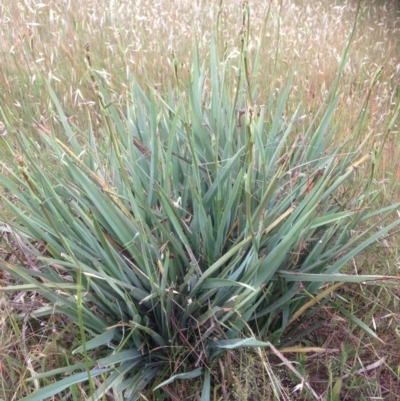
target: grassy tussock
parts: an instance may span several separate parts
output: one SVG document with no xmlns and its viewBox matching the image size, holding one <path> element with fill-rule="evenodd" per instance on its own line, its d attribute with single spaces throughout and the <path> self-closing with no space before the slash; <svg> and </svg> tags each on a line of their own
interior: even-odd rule
<svg viewBox="0 0 400 401">
<path fill-rule="evenodd" d="M 201 59 L 208 60 L 209 43 L 216 21 L 220 45 L 225 57 L 238 58 L 242 25 L 241 3 L 198 1 L 188 6 L 188 2 L 175 0 L 167 7 L 160 1 L 111 2 L 87 1 L 84 5 L 59 0 L 40 3 L 27 0 L 22 3 L 4 1 L 0 6 L 1 25 L 0 74 L 0 135 L 11 138 L 18 132 L 31 133 L 32 137 L 49 136 L 52 132 L 61 137 L 62 127 L 52 104 L 43 100 L 48 98 L 46 85 L 42 77 L 50 79 L 70 123 L 83 129 L 91 124 L 95 132 L 101 130 L 101 117 L 96 110 L 96 93 L 91 83 L 84 46 L 90 42 L 91 64 L 113 94 L 112 101 L 122 108 L 130 90 L 124 83 L 134 75 L 143 88 L 147 83 L 165 93 L 174 79 L 188 80 L 193 54 L 191 36 L 196 35 Z M 337 72 L 343 46 L 352 29 L 357 5 L 355 1 L 318 1 L 307 2 L 291 0 L 266 8 L 264 2 L 252 0 L 248 51 L 253 57 L 261 43 L 259 67 L 249 65 L 261 97 L 252 100 L 257 108 L 269 95 L 270 82 L 276 82 L 277 93 L 295 69 L 294 84 L 284 114 L 290 118 L 299 105 L 303 104 L 305 128 L 323 100 Z M 305 357 L 301 355 L 288 356 L 317 391 L 328 399 L 353 400 L 362 392 L 361 398 L 378 397 L 389 400 L 400 396 L 398 385 L 400 360 L 394 351 L 400 344 L 399 288 L 390 284 L 380 289 L 362 284 L 339 291 L 335 301 L 374 328 L 384 343 L 367 339 L 351 320 L 344 321 L 333 307 L 321 306 L 322 314 L 297 329 L 304 331 L 316 324 L 321 324 L 315 335 L 306 339 L 305 345 L 328 345 L 334 350 L 330 355 Z M 370 149 L 380 146 L 399 103 L 400 91 L 400 12 L 397 2 L 372 1 L 363 4 L 346 66 L 340 85 L 340 98 L 334 121 L 338 128 L 334 141 L 338 144 L 355 134 L 354 127 L 360 116 L 360 109 L 370 95 L 370 102 L 362 139 L 368 137 Z M 15 401 L 36 387 L 35 381 L 25 382 L 38 373 L 76 362 L 67 350 L 76 348 L 77 327 L 56 316 L 31 323 L 17 320 L 20 307 L 34 301 L 35 293 L 21 293 L 1 298 L 3 322 L 0 335 L 1 398 Z M 312 399 L 313 395 L 293 373 L 279 371 L 280 360 L 255 357 L 250 353 L 243 356 L 231 355 L 233 362 L 226 362 L 235 374 L 229 376 L 230 370 L 220 366 L 218 374 L 227 377 L 227 384 L 221 381 L 221 394 L 228 399 L 252 397 L 272 397 L 274 393 L 289 394 L 295 389 L 300 399 Z M 379 154 L 373 188 L 383 190 L 375 202 L 388 204 L 399 200 L 400 156 L 397 121 Z M 398 275 L 397 235 L 391 235 L 351 263 L 356 273 Z M 359 168 L 354 185 L 367 179 L 371 169 L 370 165 Z M 7 238 L 3 235 L 0 258 L 8 258 Z M 177 388 L 170 395 L 171 399 L 183 399 L 186 390 Z M 264 384 L 273 382 L 272 377 L 282 378 L 280 388 Z M 74 388 L 76 399 L 84 399 L 84 389 Z M 7 275 L 2 275 L 1 286 L 14 284 Z M 237 73 L 233 68 L 226 78 L 235 82 Z M 333 320 L 329 326 L 323 323 L 327 315 Z M 341 189 L 347 196 L 351 196 L 352 188 Z M 253 370 L 262 378 L 258 382 L 254 379 Z"/>
</svg>

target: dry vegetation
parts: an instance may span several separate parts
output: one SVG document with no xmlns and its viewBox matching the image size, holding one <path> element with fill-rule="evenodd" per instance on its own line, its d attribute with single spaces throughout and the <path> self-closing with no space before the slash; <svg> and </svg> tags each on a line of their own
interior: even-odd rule
<svg viewBox="0 0 400 401">
<path fill-rule="evenodd" d="M 2 100 L 15 119 L 12 123 L 48 132 L 54 124 L 48 105 L 43 104 L 41 94 L 45 86 L 38 76 L 37 71 L 51 79 L 61 98 L 71 120 L 77 123 L 87 120 L 87 109 L 94 105 L 94 96 L 88 79 L 83 47 L 86 42 L 91 44 L 94 67 L 114 89 L 117 100 L 126 94 L 129 77 L 165 89 L 175 73 L 171 53 L 175 54 L 179 76 L 186 77 L 192 60 L 192 38 L 194 33 L 205 58 L 211 36 L 217 20 L 221 47 L 229 57 L 237 57 L 240 41 L 241 19 L 240 2 L 195 1 L 189 8 L 185 1 L 174 1 L 168 8 L 161 2 L 111 2 L 87 1 L 84 7 L 68 2 L 54 1 L 50 3 L 25 1 L 24 3 L 4 2 L 1 6 L 1 31 L 2 45 L 0 79 L 3 88 Z M 273 2 L 268 15 L 269 2 L 255 1 L 251 3 L 251 28 L 249 52 L 253 52 L 262 39 L 261 65 L 256 78 L 261 88 L 273 79 L 283 83 L 294 70 L 297 74 L 291 101 L 294 110 L 301 102 L 305 111 L 311 114 L 322 101 L 330 84 L 335 76 L 343 47 L 352 29 L 357 1 L 316 1 L 309 4 L 301 1 Z M 385 2 L 371 1 L 363 5 L 342 84 L 341 106 L 337 118 L 342 136 L 351 135 L 353 124 L 375 74 L 383 67 L 383 71 L 373 90 L 368 128 L 375 142 L 380 137 L 397 104 L 400 69 L 398 32 L 400 28 L 398 4 L 394 1 Z M 398 148 L 397 142 L 392 140 L 382 163 L 382 183 L 393 176 L 395 182 L 400 172 L 400 165 L 387 166 L 389 161 L 393 162 Z M 260 105 L 267 99 L 255 99 Z"/>
<path fill-rule="evenodd" d="M 174 79 L 174 64 L 180 77 L 186 78 L 191 65 L 193 34 L 197 39 L 203 57 L 206 61 L 210 38 L 217 24 L 221 49 L 230 57 L 237 57 L 241 30 L 241 1 L 181 0 L 117 1 L 89 0 L 83 3 L 75 0 L 14 1 L 6 0 L 0 4 L 0 107 L 1 135 L 13 138 L 14 130 L 32 131 L 32 135 L 47 135 L 62 129 L 49 102 L 43 75 L 50 80 L 60 99 L 70 122 L 82 128 L 88 127 L 88 117 L 96 128 L 95 96 L 87 72 L 84 45 L 90 43 L 93 66 L 109 85 L 117 103 L 127 95 L 129 80 L 133 77 L 143 85 L 149 84 L 168 92 L 168 82 Z M 396 350 L 400 349 L 400 286 L 352 286 L 341 290 L 332 306 L 323 308 L 320 316 L 293 331 L 310 329 L 315 323 L 317 329 L 308 336 L 308 345 L 326 346 L 334 351 L 322 356 L 288 355 L 318 393 L 331 400 L 400 399 L 400 359 Z M 271 81 L 283 82 L 296 70 L 295 84 L 286 113 L 290 115 L 302 103 L 306 122 L 321 102 L 336 74 L 343 47 L 352 30 L 358 2 L 349 0 L 283 0 L 281 4 L 273 1 L 251 0 L 250 52 L 254 51 L 262 38 L 263 44 L 256 80 L 261 89 Z M 371 148 L 381 141 L 400 101 L 400 4 L 394 1 L 364 1 L 341 85 L 341 98 L 335 121 L 339 128 L 335 142 L 353 134 L 353 125 L 374 78 L 380 73 L 373 89 L 364 138 L 368 138 Z M 11 279 L 0 271 L 0 400 L 15 401 L 38 384 L 25 381 L 37 373 L 70 363 L 69 349 L 75 346 L 74 327 L 68 326 L 56 315 L 49 321 L 20 321 L 18 313 L 27 311 L 31 302 L 39 302 L 31 292 L 6 297 L 2 291 Z M 269 374 L 280 377 L 279 361 L 269 361 L 269 365 L 262 359 L 249 354 L 241 357 L 233 356 L 236 374 L 229 378 L 234 390 L 222 388 L 222 393 L 231 391 L 228 399 L 264 399 L 272 396 Z M 376 203 L 399 202 L 400 154 L 398 123 L 387 139 L 373 185 L 382 192 Z M 399 275 L 398 239 L 395 232 L 349 266 L 358 273 Z M 373 341 L 336 310 L 334 305 L 343 303 L 379 335 L 382 341 Z M 290 374 L 281 384 L 290 399 L 312 399 L 312 394 Z M 18 258 L 6 247 L 7 233 L 2 236 L 1 258 Z M 254 100 L 260 105 L 268 99 L 268 88 L 264 98 Z M 366 179 L 361 169 L 356 179 Z M 235 80 L 235 70 L 229 78 Z M 171 399 L 181 399 L 177 393 Z"/>
</svg>

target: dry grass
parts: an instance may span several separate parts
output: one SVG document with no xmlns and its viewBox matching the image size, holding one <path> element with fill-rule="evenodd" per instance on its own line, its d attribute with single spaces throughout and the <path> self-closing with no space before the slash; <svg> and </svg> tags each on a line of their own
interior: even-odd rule
<svg viewBox="0 0 400 401">
<path fill-rule="evenodd" d="M 5 0 L 0 4 L 0 122 L 0 135 L 12 137 L 14 130 L 30 131 L 34 135 L 45 135 L 62 129 L 48 98 L 44 77 L 50 79 L 71 122 L 83 129 L 88 126 L 88 114 L 96 129 L 95 97 L 85 61 L 84 44 L 90 42 L 93 66 L 108 83 L 118 102 L 128 95 L 128 81 L 134 77 L 144 85 L 149 84 L 166 91 L 170 80 L 174 79 L 173 52 L 180 77 L 187 78 L 192 56 L 192 36 L 196 36 L 202 55 L 206 60 L 211 36 L 217 28 L 219 44 L 227 57 L 237 57 L 241 30 L 241 1 L 219 2 L 208 0 L 172 0 L 167 4 L 161 0 L 113 1 L 90 0 L 83 2 L 58 0 L 38 2 L 31 0 L 20 2 Z M 357 5 L 357 1 L 289 0 L 271 3 L 270 11 L 263 0 L 252 0 L 249 54 L 254 54 L 261 43 L 260 68 L 251 70 L 260 89 L 265 87 L 265 97 L 254 101 L 259 105 L 267 102 L 270 82 L 283 82 L 296 70 L 295 84 L 286 114 L 290 115 L 301 103 L 307 121 L 323 99 L 337 72 L 337 66 L 344 44 L 352 29 Z M 400 323 L 399 288 L 351 286 L 339 295 L 338 301 L 353 306 L 355 315 L 377 331 L 385 343 L 373 342 L 354 329 L 354 323 L 342 321 L 337 311 L 329 310 L 333 322 L 328 329 L 324 325 L 307 339 L 313 345 L 327 344 L 337 351 L 323 356 L 305 358 L 294 355 L 292 360 L 302 369 L 313 386 L 328 399 L 361 400 L 370 398 L 390 400 L 399 399 L 400 360 L 391 351 L 400 348 L 400 336 L 397 328 Z M 341 97 L 335 121 L 340 130 L 334 141 L 342 141 L 353 133 L 353 127 L 375 75 L 383 66 L 383 70 L 372 90 L 368 122 L 362 138 L 370 137 L 371 148 L 381 141 L 400 100 L 400 4 L 394 0 L 364 2 L 344 75 L 341 82 Z M 45 327 L 17 320 L 18 309 L 11 308 L 10 298 L 2 296 L 0 314 L 0 397 L 7 401 L 16 400 L 35 387 L 35 381 L 25 384 L 25 379 L 40 371 L 67 363 L 69 356 L 63 343 L 66 333 L 63 323 L 56 315 Z M 399 128 L 397 124 L 387 139 L 373 185 L 383 192 L 377 201 L 387 203 L 399 201 L 400 154 Z M 354 262 L 356 272 L 399 275 L 398 241 L 395 234 Z M 248 354 L 235 381 L 236 394 L 260 396 L 261 390 L 249 390 L 256 372 L 268 381 L 267 372 Z M 24 304 L 34 294 L 20 294 L 17 302 Z M 289 377 L 287 394 L 299 383 Z M 6 258 L 9 253 L 3 240 L 0 257 Z M 0 293 L 7 283 L 8 277 L 0 276 Z M 310 399 L 306 391 L 298 394 L 298 399 Z M 361 369 L 378 361 L 383 362 L 368 370 Z M 277 361 L 274 367 L 277 377 L 281 377 Z M 334 398 L 334 388 L 339 389 L 340 398 Z M 271 388 L 262 397 L 273 396 Z M 235 79 L 235 71 L 231 71 L 230 79 Z M 360 170 L 360 182 L 365 178 Z"/>
</svg>

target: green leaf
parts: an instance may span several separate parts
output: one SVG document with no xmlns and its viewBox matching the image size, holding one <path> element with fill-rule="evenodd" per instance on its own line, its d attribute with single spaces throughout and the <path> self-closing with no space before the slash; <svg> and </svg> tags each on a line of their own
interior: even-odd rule
<svg viewBox="0 0 400 401">
<path fill-rule="evenodd" d="M 131 321 L 130 324 L 131 325 L 133 329 L 138 329 L 148 334 L 149 335 L 156 341 L 158 345 L 162 347 L 166 345 L 166 344 L 163 338 L 155 331 L 145 326 L 139 324 L 133 321 Z"/>
<path fill-rule="evenodd" d="M 329 401 L 340 401 L 341 397 L 341 391 L 343 383 L 343 382 L 342 378 L 338 378 L 336 381 L 336 382 L 332 389 L 331 396 L 331 400 Z"/>
<path fill-rule="evenodd" d="M 203 370 L 203 368 L 196 368 L 198 369 L 189 372 L 178 374 L 172 376 L 155 387 L 154 390 L 156 390 L 164 386 L 169 384 L 178 379 L 192 379 L 200 376 Z"/>
<path fill-rule="evenodd" d="M 246 247 L 250 243 L 253 238 L 253 235 L 250 235 L 233 247 L 219 259 L 213 264 L 202 274 L 197 282 L 195 287 L 192 292 L 193 294 L 200 287 L 205 279 L 212 274 L 218 269 L 239 251 Z"/>
<path fill-rule="evenodd" d="M 25 291 L 36 290 L 38 285 L 34 284 L 23 284 L 21 285 L 16 285 L 12 286 L 0 287 L 0 292 L 4 292 Z M 67 290 L 76 290 L 77 288 L 76 284 L 62 283 L 42 283 L 43 287 L 50 289 Z"/>
<path fill-rule="evenodd" d="M 243 155 L 243 152 L 246 146 L 244 146 L 239 149 L 233 157 L 229 159 L 226 163 L 218 173 L 217 178 L 216 176 L 213 183 L 209 189 L 203 197 L 203 201 L 204 207 L 208 207 L 215 194 L 220 185 L 222 185 L 231 173 L 235 166 Z"/>
<path fill-rule="evenodd" d="M 350 312 L 342 307 L 336 302 L 334 304 L 335 306 L 341 313 L 358 326 L 371 337 L 376 339 L 382 343 L 384 343 L 373 330 L 369 328 L 366 324 L 359 319 Z"/>
<path fill-rule="evenodd" d="M 104 358 L 98 360 L 98 366 L 102 368 L 108 366 L 117 364 L 132 360 L 133 359 L 145 357 L 147 355 L 144 353 L 142 353 L 135 349 L 129 349 L 127 350 L 120 350 L 118 351 L 114 354 Z"/>
<path fill-rule="evenodd" d="M 71 387 L 72 385 L 80 383 L 88 380 L 88 372 L 81 372 L 61 380 L 57 382 L 42 388 L 27 396 L 19 400 L 22 401 L 42 401 L 62 392 L 62 391 Z M 95 377 L 111 370 L 112 369 L 94 369 L 89 372 L 91 377 Z"/>
<path fill-rule="evenodd" d="M 361 283 L 367 281 L 394 280 L 400 280 L 400 278 L 395 276 L 362 275 L 356 276 L 357 275 L 337 274 L 325 274 L 321 273 L 315 274 L 296 272 L 282 271 L 280 270 L 275 273 L 280 278 L 282 278 L 288 281 L 292 281 L 319 282 L 323 283 L 328 282 L 340 282 L 357 283 Z"/>
<path fill-rule="evenodd" d="M 257 290 L 253 287 L 244 283 L 239 282 L 226 279 L 213 278 L 211 279 L 206 279 L 203 284 L 202 287 L 204 289 L 220 288 L 225 287 L 243 287 L 249 289 L 253 291 Z"/>
<path fill-rule="evenodd" d="M 201 396 L 200 401 L 210 401 L 211 397 L 211 386 L 210 373 L 208 369 L 206 369 L 204 375 L 202 392 Z"/>
<path fill-rule="evenodd" d="M 64 129 L 66 135 L 67 135 L 69 143 L 71 144 L 76 154 L 79 154 L 82 150 L 76 137 L 71 127 L 58 99 L 49 82 L 46 80 L 48 91 L 55 106 L 60 119 Z"/>
<path fill-rule="evenodd" d="M 269 347 L 270 343 L 257 340 L 253 338 L 249 338 L 245 339 L 236 339 L 222 340 L 214 341 L 210 342 L 209 346 L 213 348 L 232 349 L 242 348 L 245 347 Z"/>
<path fill-rule="evenodd" d="M 326 225 L 351 216 L 355 214 L 355 212 L 351 211 L 347 212 L 341 212 L 316 218 L 312 224 L 311 223 L 310 229 L 311 229 Z"/>
<path fill-rule="evenodd" d="M 81 362 L 83 363 L 78 363 L 74 365 L 64 367 L 55 369 L 38 374 L 36 374 L 32 377 L 28 378 L 27 381 L 31 381 L 38 380 L 49 377 L 53 377 L 57 375 L 64 375 L 65 377 L 66 373 L 69 373 L 78 370 L 85 369 L 87 366 L 86 362 Z M 96 366 L 96 362 L 89 362 L 89 367 L 91 367 Z"/>
<path fill-rule="evenodd" d="M 86 346 L 85 347 L 87 351 L 93 349 L 94 349 L 107 344 L 113 339 L 116 331 L 115 329 L 110 329 L 112 330 L 108 330 L 92 339 L 91 340 L 86 342 Z M 82 353 L 84 350 L 83 346 L 81 346 L 71 352 L 74 354 L 78 353 Z"/>
</svg>

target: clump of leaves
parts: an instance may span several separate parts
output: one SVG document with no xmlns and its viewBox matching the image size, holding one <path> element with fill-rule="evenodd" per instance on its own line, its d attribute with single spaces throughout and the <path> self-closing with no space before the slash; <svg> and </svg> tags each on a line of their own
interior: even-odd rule
<svg viewBox="0 0 400 401">
<path fill-rule="evenodd" d="M 327 282 L 359 282 L 377 278 L 369 276 L 351 276 L 337 274 L 352 257 L 398 224 L 399 219 L 382 228 L 382 222 L 398 204 L 374 212 L 368 209 L 368 202 L 373 199 L 369 182 L 350 200 L 342 189 L 352 184 L 352 176 L 371 156 L 358 142 L 367 108 L 365 104 L 352 134 L 346 143 L 334 144 L 335 133 L 334 114 L 339 97 L 335 80 L 326 100 L 307 125 L 303 125 L 300 109 L 291 117 L 283 117 L 291 89 L 291 78 L 277 91 L 272 83 L 266 105 L 258 106 L 254 100 L 262 97 L 251 83 L 246 37 L 243 32 L 239 65 L 233 66 L 234 58 L 227 55 L 221 62 L 213 41 L 210 47 L 210 68 L 201 67 L 195 46 L 190 82 L 179 81 L 178 63 L 174 62 L 176 85 L 166 97 L 151 88 L 144 90 L 132 79 L 125 109 L 119 108 L 110 97 L 102 80 L 91 67 L 88 46 L 86 56 L 102 122 L 100 138 L 91 126 L 87 132 L 69 123 L 50 85 L 49 92 L 65 132 L 67 141 L 44 135 L 40 144 L 23 132 L 16 136 L 20 144 L 18 153 L 6 142 L 12 157 L 2 164 L 8 175 L 1 175 L 1 183 L 16 196 L 16 202 L 4 201 L 17 221 L 6 221 L 22 244 L 29 266 L 13 265 L 1 260 L 0 266 L 51 301 L 52 308 L 35 310 L 32 315 L 42 316 L 55 310 L 64 314 L 80 327 L 82 346 L 73 352 L 84 354 L 85 366 L 73 365 L 35 376 L 35 380 L 67 373 L 71 375 L 28 396 L 24 400 L 41 400 L 67 390 L 76 383 L 88 382 L 87 391 L 95 401 L 111 391 L 117 399 L 136 400 L 141 392 L 162 387 L 177 379 L 187 379 L 204 375 L 202 399 L 209 399 L 212 367 L 226 349 L 267 346 L 280 340 L 284 329 L 301 314 L 334 290 L 335 285 L 319 289 Z M 360 223 L 375 218 L 367 229 L 359 229 Z M 255 76 L 258 66 L 256 56 L 252 71 Z M 39 252 L 38 242 L 44 246 L 46 252 Z M 102 379 L 95 385 L 93 378 L 100 375 Z M 346 47 L 340 68 L 344 65 Z"/>
</svg>

